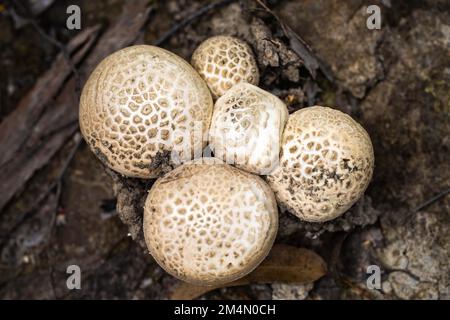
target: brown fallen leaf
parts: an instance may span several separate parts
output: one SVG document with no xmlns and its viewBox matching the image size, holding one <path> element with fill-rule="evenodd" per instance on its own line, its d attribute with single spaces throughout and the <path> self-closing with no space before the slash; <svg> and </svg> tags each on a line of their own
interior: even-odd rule
<svg viewBox="0 0 450 320">
<path fill-rule="evenodd" d="M 189 300 L 197 298 L 206 293 L 219 288 L 245 285 L 253 283 L 270 283 L 279 282 L 300 284 L 314 282 L 326 274 L 327 270 L 326 264 L 320 256 L 310 250 L 282 244 L 275 244 L 268 256 L 253 272 L 242 278 L 232 282 L 218 286 L 198 286 L 184 282 L 180 282 L 171 295 L 169 299 L 180 300 Z"/>
</svg>

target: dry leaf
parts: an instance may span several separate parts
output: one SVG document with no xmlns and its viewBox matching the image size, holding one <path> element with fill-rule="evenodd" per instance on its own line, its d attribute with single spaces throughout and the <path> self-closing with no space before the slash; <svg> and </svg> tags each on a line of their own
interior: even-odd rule
<svg viewBox="0 0 450 320">
<path fill-rule="evenodd" d="M 232 282 L 218 286 L 197 286 L 182 281 L 175 289 L 170 298 L 178 300 L 189 300 L 194 299 L 210 291 L 223 287 L 228 287 L 245 285 L 253 283 L 271 283 L 275 282 L 292 283 L 297 283 L 299 284 L 313 282 L 317 280 L 326 274 L 327 268 L 325 263 L 322 258 L 312 251 L 302 248 L 281 244 L 275 244 L 268 257 L 253 272 L 242 278 Z"/>
</svg>

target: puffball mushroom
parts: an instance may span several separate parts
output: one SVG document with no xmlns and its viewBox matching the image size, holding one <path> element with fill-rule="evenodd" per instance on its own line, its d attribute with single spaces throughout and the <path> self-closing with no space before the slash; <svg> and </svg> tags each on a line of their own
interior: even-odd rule
<svg viewBox="0 0 450 320">
<path fill-rule="evenodd" d="M 372 144 L 368 133 L 355 121 L 349 116 L 337 110 L 325 107 L 315 106 L 299 110 L 289 116 L 283 135 L 280 160 L 280 166 L 273 171 L 267 178 L 268 183 L 274 191 L 279 202 L 291 212 L 303 220 L 311 222 L 322 222 L 334 219 L 342 214 L 352 206 L 362 195 L 370 182 L 374 167 L 374 156 Z"/>
<path fill-rule="evenodd" d="M 246 82 L 251 84 L 258 85 L 259 79 L 259 73 L 257 64 L 252 51 L 248 44 L 242 40 L 229 36 L 214 36 L 201 43 L 192 55 L 191 63 L 204 79 L 209 87 L 215 100 L 221 96 L 234 85 L 241 82 Z"/>
<path fill-rule="evenodd" d="M 206 135 L 210 125 L 213 103 L 210 93 L 205 83 L 198 74 L 185 60 L 170 52 L 157 47 L 145 45 L 137 45 L 120 50 L 105 58 L 94 70 L 84 86 L 81 97 L 79 114 L 81 132 L 94 153 L 110 168 L 126 176 L 144 178 L 154 178 L 171 168 L 170 153 L 175 154 L 179 161 L 190 160 L 194 154 L 200 154 L 206 144 Z"/>
<path fill-rule="evenodd" d="M 273 192 L 261 178 L 233 167 L 213 158 L 203 158 L 181 165 L 157 180 L 151 189 L 145 203 L 144 212 L 144 233 L 147 246 L 151 254 L 161 267 L 174 276 L 182 280 L 199 285 L 215 285 L 233 281 L 247 274 L 257 267 L 267 255 L 273 244 L 278 226 L 277 204 Z"/>
<path fill-rule="evenodd" d="M 215 102 L 209 137 L 210 141 L 210 146 L 216 157 L 249 172 L 259 174 L 269 174 L 278 164 L 282 134 L 288 115 L 288 110 L 284 103 L 274 95 L 255 86 L 247 83 L 241 83 L 234 86 Z"/>
</svg>

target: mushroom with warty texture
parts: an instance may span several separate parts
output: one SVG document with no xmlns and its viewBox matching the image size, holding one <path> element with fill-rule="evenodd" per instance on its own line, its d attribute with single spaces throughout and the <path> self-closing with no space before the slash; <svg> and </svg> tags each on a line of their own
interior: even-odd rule
<svg viewBox="0 0 450 320">
<path fill-rule="evenodd" d="M 266 179 L 275 193 L 279 203 L 301 219 L 310 222 L 321 222 L 331 220 L 339 216 L 349 209 L 362 195 L 370 182 L 374 167 L 374 154 L 370 137 L 363 127 L 349 116 L 337 110 L 325 107 L 315 106 L 298 110 L 289 116 L 283 135 L 280 159 L 280 166 L 273 171 Z"/>
<path fill-rule="evenodd" d="M 185 60 L 170 52 L 157 47 L 145 45 L 137 45 L 120 50 L 105 58 L 94 70 L 84 86 L 81 97 L 79 114 L 81 132 L 94 153 L 110 168 L 126 176 L 145 178 L 154 178 L 171 169 L 173 165 L 172 155 L 177 156 L 177 161 L 191 160 L 194 155 L 200 155 L 206 144 L 213 104 L 211 95 L 204 81 L 199 75 Z"/>
<path fill-rule="evenodd" d="M 257 63 L 250 46 L 244 41 L 234 37 L 228 36 L 214 36 L 202 42 L 198 48 L 194 51 L 191 62 L 194 67 L 200 74 L 206 82 L 210 89 L 215 100 L 221 96 L 234 85 L 241 82 L 246 82 L 251 84 L 258 85 L 259 81 L 259 73 Z"/>
<path fill-rule="evenodd" d="M 288 117 L 288 111 L 286 105 L 274 95 L 255 86 L 247 83 L 241 83 L 234 86 L 215 102 L 209 137 L 210 145 L 216 157 L 226 162 L 249 172 L 262 175 L 268 174 L 278 165 L 282 133 Z"/>
<path fill-rule="evenodd" d="M 151 189 L 145 203 L 144 212 L 144 232 L 146 243 L 150 253 L 163 269 L 181 280 L 200 285 L 215 285 L 233 281 L 247 274 L 257 267 L 267 255 L 273 244 L 278 226 L 277 204 L 273 192 L 262 178 L 240 170 L 213 158 L 202 158 L 182 165 L 157 180 Z"/>
</svg>

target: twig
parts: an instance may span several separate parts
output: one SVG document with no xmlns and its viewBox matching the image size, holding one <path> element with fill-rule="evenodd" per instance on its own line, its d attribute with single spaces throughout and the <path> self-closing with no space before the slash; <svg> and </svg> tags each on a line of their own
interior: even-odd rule
<svg viewBox="0 0 450 320">
<path fill-rule="evenodd" d="M 81 91 L 81 79 L 78 71 L 75 65 L 72 61 L 70 57 L 69 51 L 68 51 L 66 46 L 54 37 L 53 37 L 48 34 L 44 30 L 32 16 L 31 18 L 30 10 L 20 1 L 15 1 L 9 4 L 13 7 L 16 6 L 23 12 L 27 12 L 27 17 L 23 16 L 17 12 L 14 13 L 25 22 L 30 24 L 38 33 L 38 34 L 48 42 L 59 49 L 70 68 L 75 79 L 76 83 L 76 91 L 78 96 Z"/>
<path fill-rule="evenodd" d="M 47 191 L 47 195 L 53 188 L 56 188 L 56 211 L 60 207 L 60 203 L 62 190 L 62 184 L 63 184 L 62 180 L 78 150 L 82 142 L 81 133 L 77 132 L 73 135 L 74 145 L 71 149 L 62 166 L 59 172 L 58 176 L 56 180 L 50 187 Z M 54 225 L 56 221 L 54 220 L 52 224 L 50 233 L 52 232 Z"/>
<path fill-rule="evenodd" d="M 304 65 L 311 75 L 314 80 L 316 77 L 316 70 L 320 69 L 325 76 L 329 81 L 333 82 L 333 76 L 327 66 L 323 63 L 320 60 L 313 52 L 312 48 L 295 32 L 286 24 L 280 19 L 278 15 L 274 12 L 261 0 L 255 0 L 259 5 L 277 21 L 281 28 L 285 36 L 285 37 L 289 39 L 291 49 L 304 61 Z"/>
<path fill-rule="evenodd" d="M 59 173 L 58 177 L 58 181 L 60 181 L 63 177 L 68 168 L 76 153 L 82 142 L 83 141 L 79 132 L 77 132 L 74 136 L 73 138 L 75 142 L 74 146 L 71 148 L 70 152 L 66 158 L 65 162 L 62 168 Z"/>
<path fill-rule="evenodd" d="M 416 215 L 416 214 L 429 206 L 435 202 L 439 200 L 445 196 L 450 193 L 450 188 L 448 188 L 435 196 L 428 200 L 424 203 L 420 205 L 415 209 L 405 216 L 403 223 L 404 225 L 408 225 L 414 221 L 413 219 Z"/>
<path fill-rule="evenodd" d="M 41 139 L 51 128 L 60 127 L 60 123 L 68 123 L 78 118 L 77 106 L 79 101 L 75 91 L 76 83 L 73 77 L 64 82 L 70 72 L 68 67 L 64 62 L 63 66 L 56 65 L 66 71 L 62 74 L 50 72 L 44 74 L 46 78 L 38 79 L 40 86 L 49 82 L 47 87 L 35 87 L 21 100 L 20 104 L 0 125 L 0 144 L 3 148 L 3 153 L 0 153 L 0 164 L 4 170 L 0 170 L 0 211 L 7 204 L 36 171 L 43 167 L 77 129 L 77 124 L 46 140 Z M 86 52 L 93 42 L 86 43 L 82 48 L 84 53 L 72 56 L 80 61 L 87 54 L 79 68 L 83 80 L 104 57 L 117 50 L 131 44 L 137 36 L 148 18 L 150 10 L 148 0 L 136 0 L 128 2 L 123 8 L 123 12 L 118 18 L 115 24 L 104 33 L 92 50 Z M 16 115 L 13 119 L 18 122 L 6 121 L 12 114 Z M 48 107 L 53 97 L 55 107 Z M 87 31 L 83 31 L 73 38 L 76 39 Z M 60 53 L 59 60 L 65 61 Z M 96 35 L 98 30 L 91 31 Z M 2 131 L 8 133 L 3 135 Z M 26 121 L 21 121 L 24 117 Z"/>
<path fill-rule="evenodd" d="M 289 37 L 287 27 L 275 13 L 261 0 L 255 0 L 264 10 L 265 11 L 274 17 L 280 25 L 281 28 L 283 32 L 286 37 Z"/>
<path fill-rule="evenodd" d="M 69 51 L 68 51 L 66 46 L 56 39 L 47 34 L 34 19 L 30 21 L 31 24 L 41 36 L 49 42 L 51 43 L 58 48 L 59 48 L 63 56 L 70 68 L 74 77 L 76 84 L 75 91 L 76 89 L 77 96 L 79 96 L 81 92 L 81 80 L 80 75 L 77 68 L 70 58 Z"/>
<path fill-rule="evenodd" d="M 181 21 L 175 25 L 170 29 L 160 38 L 154 42 L 154 46 L 159 46 L 166 42 L 170 38 L 176 33 L 180 30 L 184 28 L 192 23 L 203 15 L 210 11 L 221 7 L 229 4 L 237 0 L 222 0 L 215 2 L 211 3 L 201 8 Z"/>
<path fill-rule="evenodd" d="M 450 193 L 450 188 L 448 188 L 425 202 L 425 203 L 422 204 L 414 210 L 414 213 L 416 213 L 424 209 L 440 199 Z"/>
<path fill-rule="evenodd" d="M 74 136 L 75 144 L 71 149 L 62 166 L 55 180 L 36 200 L 29 209 L 20 220 L 9 232 L 9 234 L 13 234 L 20 226 L 31 218 L 33 211 L 37 209 L 42 202 L 47 198 L 52 191 L 56 188 L 56 194 L 55 201 L 57 202 L 56 207 L 57 208 L 59 207 L 59 203 L 61 192 L 61 181 L 70 164 L 76 153 L 82 141 L 80 134 L 76 133 Z M 5 237 L 0 243 L 2 246 L 9 239 Z M 53 228 L 53 225 L 50 227 Z"/>
</svg>

